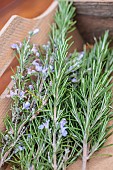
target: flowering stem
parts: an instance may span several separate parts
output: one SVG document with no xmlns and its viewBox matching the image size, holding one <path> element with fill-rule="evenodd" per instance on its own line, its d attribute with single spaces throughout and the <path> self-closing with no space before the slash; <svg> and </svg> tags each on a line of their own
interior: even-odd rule
<svg viewBox="0 0 113 170">
<path fill-rule="evenodd" d="M 24 133 L 26 131 L 27 127 L 24 129 L 24 130 L 18 137 L 14 142 L 14 143 L 11 144 L 10 147 L 1 159 L 0 162 L 0 168 L 3 166 L 7 158 L 16 144 L 20 138 Z"/>
<path fill-rule="evenodd" d="M 56 102 L 55 101 L 54 108 L 54 124 L 55 128 L 54 126 L 53 139 L 53 166 L 54 170 L 57 170 L 57 162 L 56 149 L 56 122 L 57 116 L 56 118 L 57 114 L 56 116 L 57 112 Z"/>
</svg>

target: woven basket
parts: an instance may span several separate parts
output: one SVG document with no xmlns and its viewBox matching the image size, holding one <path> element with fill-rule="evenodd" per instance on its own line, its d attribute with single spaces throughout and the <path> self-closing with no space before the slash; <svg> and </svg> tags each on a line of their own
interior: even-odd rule
<svg viewBox="0 0 113 170">
<path fill-rule="evenodd" d="M 50 26 L 54 21 L 54 17 L 55 11 L 57 7 L 57 2 L 53 2 L 52 4 L 45 13 L 38 17 L 33 19 L 27 19 L 17 16 L 12 16 L 10 19 L 3 28 L 0 33 L 0 96 L 0 125 L 0 129 L 3 130 L 5 129 L 3 122 L 4 118 L 5 118 L 7 113 L 10 114 L 8 111 L 10 108 L 11 99 L 7 99 L 5 96 L 7 95 L 7 88 L 11 89 L 13 85 L 11 81 L 10 77 L 12 73 L 11 71 L 11 67 L 15 70 L 18 63 L 14 57 L 12 49 L 10 48 L 11 44 L 15 43 L 17 41 L 22 41 L 27 35 L 30 30 L 34 30 L 34 29 L 39 27 L 40 31 L 37 35 L 32 38 L 32 43 L 39 45 L 46 43 L 48 40 L 48 33 L 50 30 Z M 88 162 L 88 166 L 87 170 L 104 170 L 108 169 L 109 170 L 113 170 L 113 164 L 112 166 L 113 161 L 113 157 L 101 158 L 102 157 L 97 157 L 92 159 Z M 79 33 L 78 30 L 77 30 L 72 33 L 74 37 L 74 43 L 71 50 L 75 49 L 76 48 L 80 51 L 81 51 L 83 46 L 83 42 L 84 42 Z M 82 168 L 81 161 L 79 158 L 79 160 L 69 167 L 67 170 L 81 170 Z M 105 148 L 101 151 L 98 152 L 98 154 L 113 154 L 113 147 L 108 147 L 110 148 Z M 109 144 L 113 143 L 113 135 L 108 139 L 107 144 Z M 3 168 L 2 170 L 10 170 L 12 169 L 8 166 L 7 168 Z M 84 0 L 79 0 L 82 1 Z"/>
</svg>

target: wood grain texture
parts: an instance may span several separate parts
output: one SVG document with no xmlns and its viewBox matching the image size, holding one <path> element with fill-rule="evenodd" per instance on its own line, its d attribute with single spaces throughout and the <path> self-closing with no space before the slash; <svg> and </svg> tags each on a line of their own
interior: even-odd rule
<svg viewBox="0 0 113 170">
<path fill-rule="evenodd" d="M 80 33 L 85 41 L 86 42 L 93 44 L 94 42 L 94 37 L 98 38 L 103 35 L 106 30 L 109 30 L 110 32 L 110 36 L 113 37 L 113 18 L 102 18 L 91 16 L 82 15 L 78 15 L 76 18 L 78 22 L 77 21 L 77 26 L 79 30 Z"/>
<path fill-rule="evenodd" d="M 81 35 L 85 41 L 85 42 L 92 43 L 90 44 L 94 43 L 94 39 L 93 37 L 99 38 L 106 30 L 109 30 L 110 32 L 110 36 L 113 37 L 113 1 L 111 2 L 109 2 L 106 0 L 106 2 L 91 2 L 93 1 L 87 2 L 74 2 L 75 7 L 76 5 L 77 11 L 76 9 L 77 15 L 75 19 L 77 20 L 77 27 Z"/>
<path fill-rule="evenodd" d="M 113 2 L 109 2 L 105 1 L 107 2 L 76 2 L 74 3 L 77 8 L 77 14 L 87 15 L 101 17 L 105 17 L 105 18 L 109 17 L 113 17 Z"/>
<path fill-rule="evenodd" d="M 0 30 L 4 25 L 8 20 L 9 20 L 12 15 L 17 15 L 27 18 L 33 18 L 39 15 L 45 11 L 50 5 L 53 1 L 54 0 L 31 0 L 33 1 L 29 0 L 0 0 Z"/>
</svg>

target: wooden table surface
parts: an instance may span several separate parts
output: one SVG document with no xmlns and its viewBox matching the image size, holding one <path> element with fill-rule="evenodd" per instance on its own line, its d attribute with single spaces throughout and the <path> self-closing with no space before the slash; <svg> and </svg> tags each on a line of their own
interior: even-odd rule
<svg viewBox="0 0 113 170">
<path fill-rule="evenodd" d="M 4 25 L 9 19 L 12 15 L 18 15 L 27 18 L 32 18 L 36 17 L 44 12 L 50 5 L 53 1 L 54 0 L 0 0 L 0 28 L 1 30 Z M 11 72 L 11 67 L 16 71 L 16 67 L 18 64 L 18 63 L 17 59 L 14 59 L 14 60 L 11 65 L 12 66 L 9 66 L 4 73 L 0 78 L 0 96 L 6 88 L 9 83 L 11 80 L 12 70 Z"/>
</svg>

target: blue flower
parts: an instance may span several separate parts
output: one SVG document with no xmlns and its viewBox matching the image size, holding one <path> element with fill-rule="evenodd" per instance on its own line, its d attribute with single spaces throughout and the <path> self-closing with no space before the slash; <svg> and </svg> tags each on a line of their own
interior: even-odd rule
<svg viewBox="0 0 113 170">
<path fill-rule="evenodd" d="M 49 124 L 50 120 L 46 120 L 46 123 L 45 121 L 44 125 L 47 130 L 49 128 Z"/>
<path fill-rule="evenodd" d="M 38 65 L 35 66 L 36 71 L 41 72 L 42 70 L 42 66 Z"/>
<path fill-rule="evenodd" d="M 13 96 L 18 95 L 16 93 L 11 90 L 10 93 L 10 97 L 15 97 Z"/>
<path fill-rule="evenodd" d="M 32 52 L 33 52 L 38 58 L 40 55 L 37 49 L 35 44 L 34 43 L 32 48 L 31 51 Z"/>
<path fill-rule="evenodd" d="M 15 89 L 15 91 L 10 90 L 10 93 L 11 94 L 7 95 L 7 97 L 11 97 L 12 98 L 18 95 L 18 89 Z"/>
<path fill-rule="evenodd" d="M 39 29 L 36 29 L 32 31 L 29 31 L 29 35 L 31 36 L 37 34 L 39 31 Z"/>
<path fill-rule="evenodd" d="M 66 127 L 61 127 L 61 133 L 63 137 L 66 137 L 68 133 L 67 132 Z"/>
<path fill-rule="evenodd" d="M 46 68 L 43 68 L 42 71 L 43 74 L 46 74 L 48 70 L 47 66 Z"/>
<path fill-rule="evenodd" d="M 35 73 L 36 71 L 35 70 L 31 70 L 29 67 L 27 70 L 29 75 Z"/>
<path fill-rule="evenodd" d="M 35 66 L 39 65 L 38 61 L 37 63 L 38 60 L 35 60 L 31 63 Z"/>
<path fill-rule="evenodd" d="M 29 85 L 29 89 L 32 90 L 33 89 L 33 85 Z"/>
<path fill-rule="evenodd" d="M 25 92 L 24 91 L 20 91 L 19 96 L 21 99 L 25 97 L 24 94 L 25 96 Z"/>
<path fill-rule="evenodd" d="M 61 125 L 63 127 L 67 122 L 65 118 L 63 118 L 60 123 L 60 127 Z"/>
<path fill-rule="evenodd" d="M 30 103 L 28 101 L 25 103 L 23 103 L 23 109 L 27 109 L 26 110 L 30 109 Z"/>
<path fill-rule="evenodd" d="M 67 129 L 65 126 L 67 122 L 65 118 L 63 118 L 60 123 L 60 128 L 61 130 L 60 131 L 63 137 L 66 137 L 67 135 L 68 134 L 66 129 Z"/>
<path fill-rule="evenodd" d="M 33 46 L 31 50 L 34 54 L 37 52 L 36 45 L 34 43 Z"/>
<path fill-rule="evenodd" d="M 20 145 L 14 150 L 14 152 L 15 154 L 20 151 L 22 151 L 26 148 L 24 146 Z"/>
<path fill-rule="evenodd" d="M 72 83 L 76 83 L 77 81 L 77 79 L 75 78 L 73 78 L 71 79 Z"/>
<path fill-rule="evenodd" d="M 18 147 L 19 151 L 23 151 L 25 148 L 26 147 L 22 146 L 19 145 Z"/>
<path fill-rule="evenodd" d="M 38 27 L 37 30 L 36 28 L 33 32 L 33 35 L 37 34 L 39 31 Z"/>
<path fill-rule="evenodd" d="M 35 67 L 36 71 L 41 72 L 43 68 L 42 69 L 42 65 L 41 67 L 38 62 L 36 61 L 38 60 L 34 60 L 32 63 Z"/>
<path fill-rule="evenodd" d="M 38 125 L 38 129 L 42 129 L 41 130 L 45 128 L 46 129 L 47 129 L 49 128 L 49 124 L 50 120 L 45 120 L 47 121 L 39 126 Z"/>
<path fill-rule="evenodd" d="M 38 126 L 38 129 L 42 129 L 40 130 L 44 129 L 44 124 L 40 124 L 42 125 Z"/>
<path fill-rule="evenodd" d="M 38 57 L 40 56 L 40 53 L 38 51 L 34 54 Z"/>
<path fill-rule="evenodd" d="M 17 41 L 17 42 L 19 46 L 19 48 L 22 48 L 23 45 L 22 44 L 20 41 Z"/>
<path fill-rule="evenodd" d="M 11 47 L 13 49 L 19 50 L 19 48 L 18 44 L 12 44 Z"/>
</svg>

